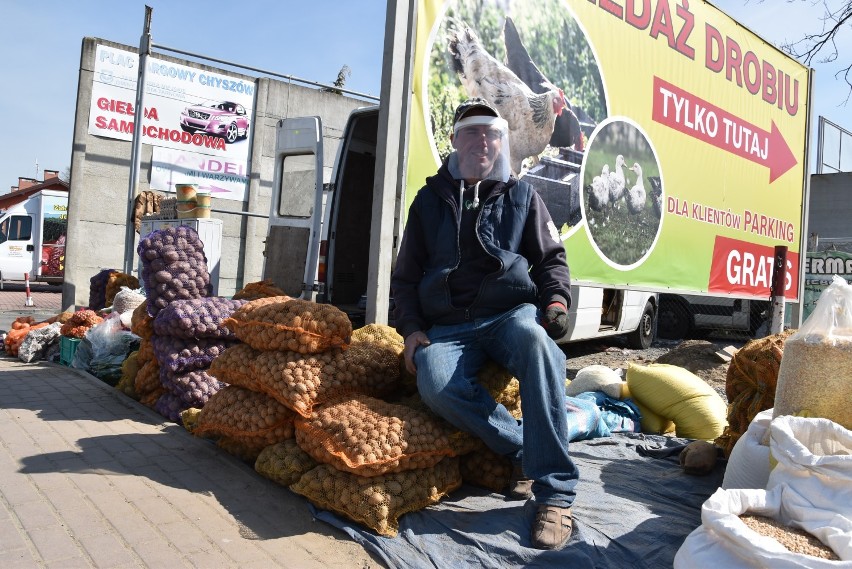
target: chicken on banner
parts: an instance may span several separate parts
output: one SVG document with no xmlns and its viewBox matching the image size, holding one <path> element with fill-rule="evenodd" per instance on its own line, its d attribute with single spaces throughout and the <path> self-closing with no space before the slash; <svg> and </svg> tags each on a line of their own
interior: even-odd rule
<svg viewBox="0 0 852 569">
<path fill-rule="evenodd" d="M 705 1 L 645 0 L 419 0 L 406 189 L 406 205 L 451 150 L 448 138 L 453 107 L 467 97 L 481 97 L 492 103 L 508 123 L 514 173 L 534 186 L 544 199 L 563 239 L 575 282 L 661 291 L 671 290 L 768 298 L 776 245 L 787 246 L 786 298 L 797 300 L 810 106 L 811 70 L 793 60 Z"/>
<path fill-rule="evenodd" d="M 215 197 L 243 201 L 248 180 L 247 167 L 255 83 L 236 76 L 231 76 L 150 57 L 147 61 L 146 89 L 141 130 L 141 143 L 153 145 L 152 190 L 173 191 L 176 183 L 194 183 L 207 190 Z M 97 46 L 88 132 L 93 135 L 130 141 L 134 131 L 134 108 L 139 59 L 136 53 L 100 44 Z"/>
</svg>

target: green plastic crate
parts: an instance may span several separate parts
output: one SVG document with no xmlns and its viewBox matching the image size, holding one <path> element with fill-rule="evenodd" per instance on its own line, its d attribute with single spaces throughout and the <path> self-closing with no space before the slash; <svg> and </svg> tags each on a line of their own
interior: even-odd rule
<svg viewBox="0 0 852 569">
<path fill-rule="evenodd" d="M 79 339 L 62 336 L 60 340 L 60 365 L 70 366 L 74 358 L 78 346 L 81 340 Z"/>
</svg>

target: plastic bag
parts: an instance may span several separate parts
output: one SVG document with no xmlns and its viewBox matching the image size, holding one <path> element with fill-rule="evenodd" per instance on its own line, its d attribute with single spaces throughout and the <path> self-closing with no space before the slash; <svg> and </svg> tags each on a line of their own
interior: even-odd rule
<svg viewBox="0 0 852 569">
<path fill-rule="evenodd" d="M 23 340 L 18 351 L 18 356 L 21 361 L 28 363 L 36 360 L 43 359 L 47 350 L 52 344 L 57 343 L 60 333 L 61 324 L 57 322 L 38 329 L 32 329 Z"/>
<path fill-rule="evenodd" d="M 117 314 L 108 318 L 102 323 L 90 328 L 85 337 L 91 344 L 92 357 L 88 365 L 89 372 L 111 385 L 116 385 L 121 378 L 122 370 L 122 365 L 130 352 L 138 349 L 140 339 L 132 333 L 123 330 L 120 319 Z"/>
<path fill-rule="evenodd" d="M 814 310 L 799 330 L 786 341 L 780 366 L 775 396 L 773 417 L 792 415 L 827 418 L 848 429 L 852 429 L 852 406 L 849 401 L 848 392 L 852 371 L 852 285 L 847 284 L 845 280 L 835 275 L 831 284 L 821 294 Z"/>
</svg>

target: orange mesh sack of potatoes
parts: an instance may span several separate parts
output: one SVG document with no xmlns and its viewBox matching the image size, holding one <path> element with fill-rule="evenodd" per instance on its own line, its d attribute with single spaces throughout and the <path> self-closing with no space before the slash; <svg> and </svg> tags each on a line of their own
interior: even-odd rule
<svg viewBox="0 0 852 569">
<path fill-rule="evenodd" d="M 79 310 L 74 313 L 62 326 L 59 333 L 63 336 L 82 339 L 89 329 L 103 322 L 103 318 L 97 315 L 96 311 L 90 310 Z"/>
<path fill-rule="evenodd" d="M 131 318 L 131 332 L 144 339 L 150 339 L 153 334 L 153 322 L 154 318 L 149 315 L 147 311 L 147 299 L 134 309 Z"/>
<path fill-rule="evenodd" d="M 390 403 L 364 395 L 355 395 L 330 402 L 314 411 L 310 419 L 296 417 L 296 439 L 300 447 L 319 462 L 329 464 L 340 470 L 366 477 L 432 466 L 444 457 L 454 454 L 450 441 L 451 432 L 442 424 L 431 419 L 428 415 L 405 406 Z"/>
<path fill-rule="evenodd" d="M 164 389 L 160 381 L 160 367 L 158 362 L 154 359 L 150 359 L 140 366 L 134 381 L 134 390 L 141 400 L 146 396 L 154 392 L 163 390 Z M 139 360 L 139 355 L 137 355 L 137 364 Z"/>
<path fill-rule="evenodd" d="M 294 412 L 267 395 L 236 386 L 226 386 L 212 396 L 203 407 L 193 434 L 201 436 L 226 437 L 250 447 L 257 448 L 258 452 L 265 447 L 294 437 Z"/>
<path fill-rule="evenodd" d="M 334 306 L 283 296 L 277 296 L 250 301 L 235 311 L 223 324 L 235 332 L 237 338 L 256 349 L 263 350 L 288 350 L 301 353 L 316 353 L 335 347 L 344 347 L 348 344 L 352 331 L 351 323 L 346 314 Z"/>
<path fill-rule="evenodd" d="M 360 393 L 379 397 L 390 393 L 398 383 L 399 376 L 398 357 L 393 351 L 381 345 L 362 342 L 352 344 L 348 350 L 333 348 L 317 354 L 305 354 L 289 351 L 266 351 L 256 350 L 245 344 L 238 344 L 227 349 L 211 363 L 210 373 L 221 381 L 268 394 L 304 417 L 310 417 L 311 412 L 316 405 L 345 394 Z"/>
<path fill-rule="evenodd" d="M 319 508 L 334 511 L 373 530 L 380 535 L 394 538 L 398 533 L 398 520 L 403 514 L 421 509 L 438 502 L 441 498 L 462 484 L 457 458 L 445 458 L 434 466 L 425 468 L 367 478 L 340 471 L 329 465 L 321 465 L 303 475 L 290 489 L 304 496 Z"/>
<path fill-rule="evenodd" d="M 463 482 L 498 492 L 503 492 L 508 486 L 512 471 L 512 465 L 509 459 L 494 452 L 480 442 L 479 448 L 460 457 L 460 471 Z"/>
<path fill-rule="evenodd" d="M 147 339 L 141 339 L 137 357 L 138 364 L 140 368 L 145 364 L 152 360 L 156 359 L 154 351 L 152 342 Z"/>
<path fill-rule="evenodd" d="M 121 272 L 114 272 L 109 274 L 106 284 L 105 295 L 105 306 L 112 306 L 115 299 L 116 294 L 121 291 L 121 287 L 123 286 L 133 290 L 140 288 L 140 284 L 137 277 Z"/>
<path fill-rule="evenodd" d="M 232 300 L 245 300 L 249 301 L 263 298 L 279 296 L 286 296 L 286 292 L 275 286 L 271 279 L 267 279 L 262 281 L 250 283 L 233 295 Z"/>
<path fill-rule="evenodd" d="M 319 465 L 313 458 L 300 448 L 293 438 L 262 449 L 254 465 L 256 472 L 267 478 L 285 486 L 289 486 L 297 481 L 307 472 Z"/>
</svg>

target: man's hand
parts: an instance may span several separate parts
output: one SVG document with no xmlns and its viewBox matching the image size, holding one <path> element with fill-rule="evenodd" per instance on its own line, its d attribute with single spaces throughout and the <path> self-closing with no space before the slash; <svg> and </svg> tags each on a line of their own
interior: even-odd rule
<svg viewBox="0 0 852 569">
<path fill-rule="evenodd" d="M 407 371 L 413 375 L 416 375 L 417 370 L 413 360 L 415 351 L 419 346 L 423 345 L 425 346 L 430 344 L 430 341 L 425 333 L 421 331 L 417 331 L 412 333 L 404 339 L 404 358 Z"/>
<path fill-rule="evenodd" d="M 559 339 L 568 333 L 568 316 L 566 306 L 560 302 L 552 302 L 545 310 L 542 319 L 542 324 L 550 338 L 555 339 Z"/>
</svg>

